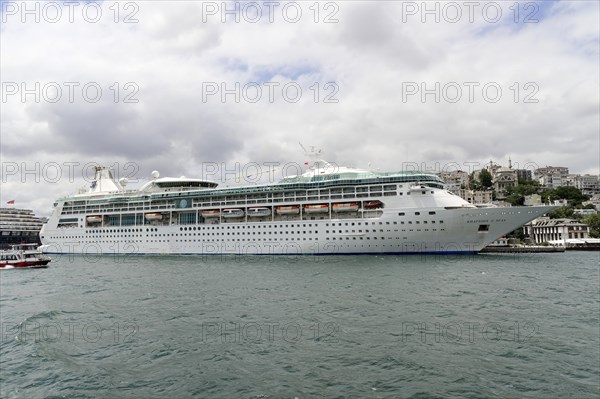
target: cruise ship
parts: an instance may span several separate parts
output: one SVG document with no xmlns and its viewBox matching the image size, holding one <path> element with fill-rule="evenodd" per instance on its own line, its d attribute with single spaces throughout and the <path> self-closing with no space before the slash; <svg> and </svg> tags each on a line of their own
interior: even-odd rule
<svg viewBox="0 0 600 399">
<path fill-rule="evenodd" d="M 40 244 L 39 233 L 43 223 L 43 219 L 35 216 L 32 210 L 15 208 L 0 208 L 0 250 L 5 250 L 10 248 L 14 245 L 31 243 L 36 244 Z"/>
<path fill-rule="evenodd" d="M 43 252 L 50 253 L 106 254 L 291 255 L 382 254 L 473 254 L 500 237 L 555 208 L 550 206 L 506 207 L 477 207 L 444 189 L 444 182 L 435 174 L 414 171 L 382 172 L 335 166 L 320 159 L 315 159 L 304 174 L 285 177 L 277 183 L 236 187 L 221 187 L 215 182 L 203 179 L 162 177 L 155 171 L 152 178 L 138 189 L 125 189 L 125 178 L 117 181 L 109 169 L 97 166 L 94 180 L 89 191 L 56 200 L 51 218 L 43 225 L 40 235 Z"/>
</svg>

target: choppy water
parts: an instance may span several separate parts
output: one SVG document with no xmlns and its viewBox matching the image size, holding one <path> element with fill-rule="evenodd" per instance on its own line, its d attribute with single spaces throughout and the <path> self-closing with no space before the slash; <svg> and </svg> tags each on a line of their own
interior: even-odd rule
<svg viewBox="0 0 600 399">
<path fill-rule="evenodd" d="M 596 398 L 600 396 L 600 282 L 598 253 L 570 252 L 562 254 L 485 255 L 452 257 L 418 256 L 358 256 L 311 258 L 214 257 L 56 258 L 47 270 L 13 270 L 0 273 L 1 344 L 0 396 L 4 398 L 275 398 L 483 398 Z"/>
</svg>

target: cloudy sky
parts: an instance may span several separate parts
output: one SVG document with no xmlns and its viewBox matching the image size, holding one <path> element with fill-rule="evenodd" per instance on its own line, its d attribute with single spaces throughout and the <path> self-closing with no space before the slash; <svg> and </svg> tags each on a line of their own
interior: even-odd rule
<svg viewBox="0 0 600 399">
<path fill-rule="evenodd" d="M 154 169 L 171 176 L 206 177 L 232 185 L 232 171 L 225 177 L 224 170 L 252 173 L 256 164 L 301 165 L 306 160 L 297 142 L 322 148 L 326 158 L 338 164 L 385 170 L 450 168 L 468 170 L 491 160 L 506 165 L 509 157 L 519 166 L 567 165 L 573 173 L 598 173 L 600 145 L 599 132 L 599 1 L 512 1 L 489 2 L 383 1 L 290 2 L 110 1 L 91 3 L 1 1 L 0 69 L 2 82 L 1 121 L 2 205 L 13 198 L 17 207 L 31 208 L 41 215 L 48 215 L 55 199 L 88 184 L 92 166 L 98 164 L 113 166 L 119 176 L 143 182 Z"/>
</svg>

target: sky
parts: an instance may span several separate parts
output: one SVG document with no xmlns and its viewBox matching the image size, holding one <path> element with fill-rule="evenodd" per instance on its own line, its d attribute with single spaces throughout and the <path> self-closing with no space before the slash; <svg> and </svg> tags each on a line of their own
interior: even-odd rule
<svg viewBox="0 0 600 399">
<path fill-rule="evenodd" d="M 507 166 L 509 157 L 515 167 L 567 166 L 572 173 L 599 174 L 600 160 L 600 14 L 598 1 L 442 1 L 202 2 L 198 1 L 0 2 L 0 76 L 2 84 L 0 116 L 1 205 L 15 199 L 15 207 L 31 208 L 40 215 L 49 215 L 54 200 L 91 184 L 94 165 L 111 166 L 118 178 L 127 177 L 131 188 L 144 183 L 155 169 L 162 175 L 206 178 L 227 185 L 277 181 L 284 175 L 298 173 L 307 159 L 298 143 L 322 149 L 323 157 L 337 165 L 385 171 L 424 169 L 433 171 L 478 169 L 491 160 Z"/>
</svg>

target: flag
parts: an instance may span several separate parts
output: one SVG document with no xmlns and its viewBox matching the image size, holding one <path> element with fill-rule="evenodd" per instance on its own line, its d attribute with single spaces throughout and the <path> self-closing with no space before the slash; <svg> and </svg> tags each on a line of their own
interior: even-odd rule
<svg viewBox="0 0 600 399">
<path fill-rule="evenodd" d="M 15 202 L 15 200 L 10 200 L 8 201 L 7 202 L 8 205 L 13 205 Z"/>
</svg>

